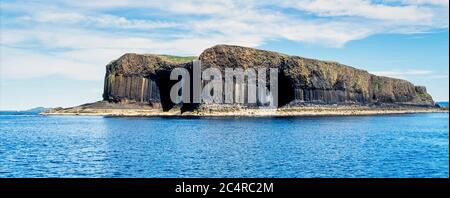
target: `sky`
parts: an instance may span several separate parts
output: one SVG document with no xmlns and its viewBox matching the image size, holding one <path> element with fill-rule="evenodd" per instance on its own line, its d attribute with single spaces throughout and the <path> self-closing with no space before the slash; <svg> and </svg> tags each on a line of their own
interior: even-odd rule
<svg viewBox="0 0 450 198">
<path fill-rule="evenodd" d="M 177 1 L 173 0 L 108 0 L 104 1 L 84 0 L 73 1 L 65 0 L 32 0 L 26 1 L 14 0 L 1 0 L 0 8 L 0 110 L 23 110 L 39 106 L 48 107 L 68 107 L 101 100 L 106 64 L 127 52 L 181 55 L 199 55 L 204 49 L 219 44 L 231 44 L 270 50 L 310 58 L 335 61 L 368 71 L 374 74 L 405 79 L 417 85 L 425 85 L 435 101 L 449 101 L 449 0 L 261 0 L 238 1 L 200 0 Z"/>
</svg>

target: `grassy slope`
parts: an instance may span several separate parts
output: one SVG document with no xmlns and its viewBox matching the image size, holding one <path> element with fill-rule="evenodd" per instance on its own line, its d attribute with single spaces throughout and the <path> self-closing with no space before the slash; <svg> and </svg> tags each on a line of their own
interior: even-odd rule
<svg viewBox="0 0 450 198">
<path fill-rule="evenodd" d="M 183 63 L 192 61 L 196 59 L 198 59 L 198 57 L 196 56 L 191 56 L 183 57 L 179 56 L 165 55 L 158 55 L 158 56 L 167 61 L 177 63 Z"/>
</svg>

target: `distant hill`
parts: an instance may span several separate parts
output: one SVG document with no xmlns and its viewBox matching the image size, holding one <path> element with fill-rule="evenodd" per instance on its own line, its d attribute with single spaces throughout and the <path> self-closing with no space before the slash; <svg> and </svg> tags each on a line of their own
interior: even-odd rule
<svg viewBox="0 0 450 198">
<path fill-rule="evenodd" d="M 35 113 L 41 113 L 46 111 L 52 108 L 40 107 L 34 107 L 36 108 L 32 108 L 24 111 L 22 112 Z"/>
<path fill-rule="evenodd" d="M 30 115 L 39 114 L 46 111 L 50 110 L 52 108 L 40 107 L 36 107 L 27 110 L 15 111 L 0 111 L 0 114 L 5 115 Z"/>
</svg>

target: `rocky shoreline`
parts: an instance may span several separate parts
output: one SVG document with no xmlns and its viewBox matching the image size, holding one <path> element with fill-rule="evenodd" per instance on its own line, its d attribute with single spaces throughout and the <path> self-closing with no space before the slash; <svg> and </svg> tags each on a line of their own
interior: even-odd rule
<svg viewBox="0 0 450 198">
<path fill-rule="evenodd" d="M 253 108 L 233 106 L 228 108 L 222 106 L 217 108 L 213 107 L 208 107 L 196 109 L 192 111 L 184 111 L 180 108 L 173 108 L 169 111 L 143 106 L 136 104 L 121 104 L 111 103 L 104 101 L 99 102 L 78 106 L 79 107 L 53 109 L 41 114 L 46 116 L 60 115 L 102 116 L 147 117 L 179 116 L 182 117 L 278 117 L 301 116 L 343 116 L 374 115 L 397 114 L 420 113 L 427 113 L 444 112 L 448 113 L 448 109 L 436 107 L 408 107 L 404 106 L 386 107 L 377 107 L 353 105 L 311 105 L 300 107 L 287 107 L 275 109 L 263 108 Z"/>
</svg>

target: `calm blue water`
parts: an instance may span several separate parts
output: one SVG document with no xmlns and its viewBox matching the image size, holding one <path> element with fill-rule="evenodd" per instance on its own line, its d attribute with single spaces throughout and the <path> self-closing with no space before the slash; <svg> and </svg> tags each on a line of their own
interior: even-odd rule
<svg viewBox="0 0 450 198">
<path fill-rule="evenodd" d="M 436 102 L 439 106 L 444 107 L 449 107 L 449 102 Z"/>
<path fill-rule="evenodd" d="M 0 116 L 0 177 L 449 177 L 449 113 L 437 113 L 377 116 L 343 117 L 260 118 L 129 118 L 66 116 L 12 115 L 3 112 Z"/>
</svg>

